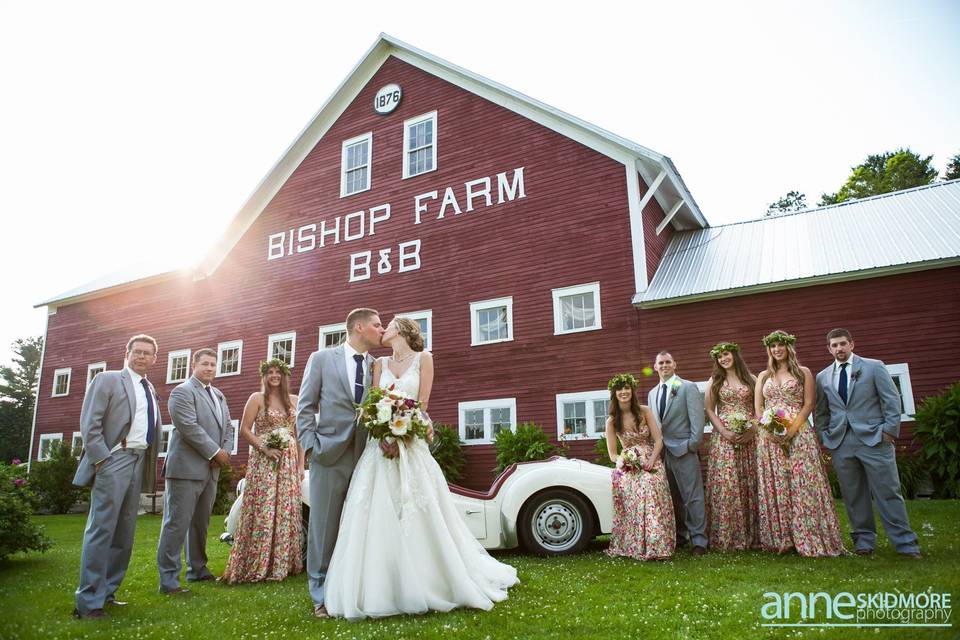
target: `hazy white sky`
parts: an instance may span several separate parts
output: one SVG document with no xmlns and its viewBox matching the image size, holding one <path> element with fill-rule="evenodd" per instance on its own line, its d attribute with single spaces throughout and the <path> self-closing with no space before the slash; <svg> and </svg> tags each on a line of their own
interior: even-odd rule
<svg viewBox="0 0 960 640">
<path fill-rule="evenodd" d="M 517 2 L 197 2 L 62 2 L 0 0 L 0 254 L 3 260 L 3 312 L 0 318 L 0 364 L 9 361 L 8 344 L 18 337 L 43 334 L 45 311 L 31 306 L 61 292 L 147 259 L 181 265 L 200 258 L 273 164 L 382 31 L 671 157 L 711 225 L 758 217 L 772 201 L 793 188 L 805 192 L 812 206 L 824 191 L 835 191 L 865 155 L 907 146 L 933 159 L 939 171 L 960 148 L 960 2 L 949 0 L 834 2 Z"/>
</svg>

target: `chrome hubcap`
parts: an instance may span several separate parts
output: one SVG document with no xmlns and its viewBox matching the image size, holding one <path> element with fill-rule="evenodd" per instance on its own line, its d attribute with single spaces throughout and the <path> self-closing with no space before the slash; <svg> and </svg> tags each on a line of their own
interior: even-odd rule
<svg viewBox="0 0 960 640">
<path fill-rule="evenodd" d="M 553 551 L 562 551 L 573 547 L 579 540 L 582 534 L 582 521 L 580 513 L 572 504 L 563 500 L 552 500 L 540 506 L 533 516 L 533 532 L 540 545 Z"/>
</svg>

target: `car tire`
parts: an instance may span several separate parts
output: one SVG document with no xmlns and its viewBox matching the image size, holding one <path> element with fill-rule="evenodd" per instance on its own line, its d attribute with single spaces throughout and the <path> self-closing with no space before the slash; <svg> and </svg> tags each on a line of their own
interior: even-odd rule
<svg viewBox="0 0 960 640">
<path fill-rule="evenodd" d="M 592 509 L 581 495 L 571 490 L 558 488 L 546 490 L 531 497 L 524 505 L 520 512 L 518 523 L 518 533 L 521 544 L 529 553 L 540 556 L 553 556 L 574 554 L 583 550 L 592 540 L 595 527 Z"/>
</svg>

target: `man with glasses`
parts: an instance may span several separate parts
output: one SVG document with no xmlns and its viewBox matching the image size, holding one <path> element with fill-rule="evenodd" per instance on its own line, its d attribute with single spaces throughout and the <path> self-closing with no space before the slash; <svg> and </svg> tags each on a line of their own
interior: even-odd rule
<svg viewBox="0 0 960 640">
<path fill-rule="evenodd" d="M 80 421 L 83 450 L 74 481 L 77 486 L 91 486 L 90 505 L 82 546 L 80 580 L 76 593 L 75 616 L 79 618 L 103 618 L 105 605 L 122 606 L 127 603 L 116 600 L 116 593 L 125 575 L 132 551 L 140 493 L 153 491 L 156 483 L 156 466 L 160 437 L 160 404 L 153 385 L 146 378 L 148 370 L 157 360 L 157 343 L 151 336 L 140 334 L 131 337 L 126 346 L 126 365 L 121 371 L 105 371 L 96 376 L 87 389 L 82 407 Z"/>
</svg>

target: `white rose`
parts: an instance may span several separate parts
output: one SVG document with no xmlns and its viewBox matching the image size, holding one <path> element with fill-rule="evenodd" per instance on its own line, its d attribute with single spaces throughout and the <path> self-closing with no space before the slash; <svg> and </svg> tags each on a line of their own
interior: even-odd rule
<svg viewBox="0 0 960 640">
<path fill-rule="evenodd" d="M 394 418 L 390 426 L 390 429 L 393 435 L 400 437 L 406 435 L 410 425 L 410 417 L 407 415 L 400 415 Z"/>
<path fill-rule="evenodd" d="M 390 421 L 392 414 L 392 403 L 388 401 L 380 401 L 377 405 L 377 421 L 382 423 Z"/>
</svg>

